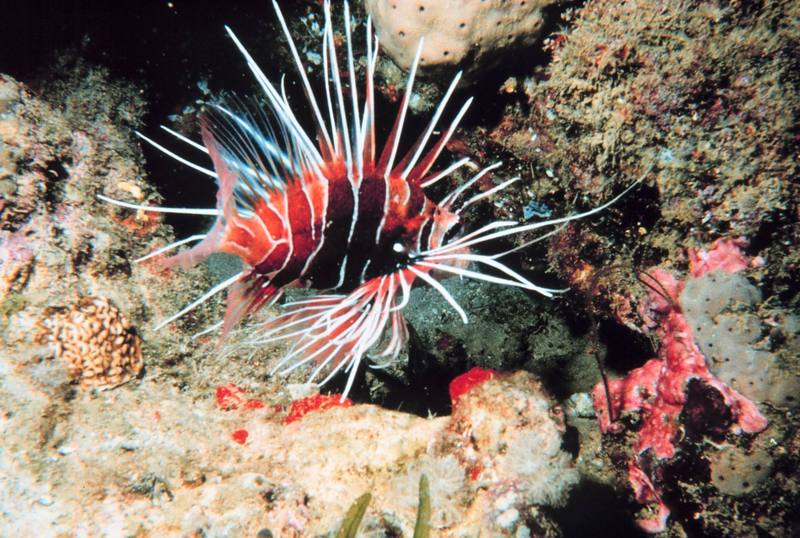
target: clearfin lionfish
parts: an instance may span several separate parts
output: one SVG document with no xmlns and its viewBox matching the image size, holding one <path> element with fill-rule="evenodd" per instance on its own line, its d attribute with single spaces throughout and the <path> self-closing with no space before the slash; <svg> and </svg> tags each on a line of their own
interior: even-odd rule
<svg viewBox="0 0 800 538">
<path fill-rule="evenodd" d="M 427 196 L 424 190 L 471 162 L 465 158 L 436 171 L 433 167 L 473 99 L 466 100 L 447 127 L 437 133 L 437 124 L 462 75 L 455 76 L 429 122 L 405 155 L 398 154 L 423 43 L 419 44 L 393 126 L 381 150 L 376 147 L 374 80 L 379 44 L 368 19 L 366 26 L 366 81 L 361 89 L 357 84 L 348 4 L 344 2 L 344 66 L 339 62 L 328 0 L 324 4 L 324 27 L 322 34 L 323 95 L 316 95 L 282 13 L 273 1 L 314 120 L 315 136 L 306 132 L 294 112 L 282 85 L 273 85 L 231 29 L 225 27 L 261 88 L 263 102 L 223 98 L 209 105 L 201 121 L 202 145 L 164 127 L 173 136 L 211 158 L 213 171 L 188 160 L 140 134 L 144 140 L 186 165 L 217 180 L 218 190 L 215 209 L 174 208 L 136 205 L 100 196 L 102 200 L 132 209 L 217 216 L 209 233 L 189 237 L 160 248 L 140 261 L 199 240 L 194 247 L 162 260 L 165 267 L 192 267 L 217 251 L 240 257 L 244 269 L 159 324 L 159 328 L 179 318 L 215 294 L 228 289 L 225 319 L 201 334 L 221 328 L 223 335 L 247 315 L 275 303 L 288 286 L 318 289 L 319 295 L 281 305 L 284 312 L 260 327 L 248 340 L 255 346 L 288 339 L 292 346 L 274 369 L 285 373 L 307 364 L 315 366 L 308 381 L 322 385 L 342 370 L 349 374 L 344 395 L 350 390 L 359 364 L 366 357 L 383 363 L 397 357 L 408 336 L 403 314 L 413 285 L 424 282 L 439 292 L 467 324 L 467 314 L 437 278 L 454 275 L 530 290 L 549 297 L 558 291 L 538 286 L 500 261 L 507 252 L 487 256 L 471 249 L 500 238 L 545 229 L 599 212 L 622 196 L 588 212 L 524 225 L 511 221 L 496 221 L 462 233 L 460 215 L 466 208 L 500 191 L 520 178 L 512 178 L 468 198 L 469 189 L 501 163 L 488 166 L 436 203 Z M 492 273 L 478 272 L 481 266 Z"/>
</svg>

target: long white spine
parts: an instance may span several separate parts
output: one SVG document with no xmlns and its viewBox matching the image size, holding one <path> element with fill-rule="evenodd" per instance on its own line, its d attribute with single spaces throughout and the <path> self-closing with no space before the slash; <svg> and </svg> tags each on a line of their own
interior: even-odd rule
<svg viewBox="0 0 800 538">
<path fill-rule="evenodd" d="M 360 138 L 358 134 L 360 123 L 357 88 L 355 73 L 350 22 L 349 3 L 345 0 L 344 5 L 345 26 L 346 38 L 347 58 L 352 104 L 352 134 L 356 164 L 356 169 L 359 183 L 363 178 L 363 147 L 359 145 Z M 349 132 L 344 135 L 350 137 L 351 133 Z"/>
<path fill-rule="evenodd" d="M 311 105 L 317 122 L 317 127 L 322 134 L 328 147 L 333 149 L 331 138 L 328 132 L 316 99 L 312 89 L 296 47 L 285 20 L 276 0 L 273 0 L 273 5 L 288 43 L 299 74 L 301 78 L 307 98 Z"/>
<path fill-rule="evenodd" d="M 352 151 L 350 139 L 341 79 L 339 71 L 338 64 L 333 36 L 330 9 L 330 1 L 326 0 L 325 5 L 325 12 L 326 26 L 330 28 L 327 41 L 328 45 L 328 51 L 334 84 L 335 96 L 338 106 L 341 135 L 344 142 L 345 156 L 345 160 L 347 168 L 347 174 L 350 181 L 355 187 L 357 183 L 353 175 L 353 170 Z"/>
<path fill-rule="evenodd" d="M 391 173 L 402 133 L 406 115 L 412 96 L 413 87 L 415 76 L 421 56 L 424 44 L 424 38 L 421 38 L 418 45 L 411 67 L 408 78 L 401 109 L 399 113 L 399 120 L 397 126 L 397 130 L 394 134 L 394 138 L 391 151 L 384 175 L 384 178 L 388 178 L 389 174 Z"/>
<path fill-rule="evenodd" d="M 400 175 L 405 180 L 414 167 L 425 148 L 429 139 L 435 128 L 442 113 L 457 85 L 462 75 L 460 70 L 453 79 L 447 91 L 437 107 L 433 117 L 430 121 L 417 149 L 406 167 Z"/>
</svg>

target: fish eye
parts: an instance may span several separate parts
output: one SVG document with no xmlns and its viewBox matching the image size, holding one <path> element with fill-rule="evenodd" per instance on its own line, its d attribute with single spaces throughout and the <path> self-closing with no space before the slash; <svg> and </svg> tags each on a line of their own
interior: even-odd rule
<svg viewBox="0 0 800 538">
<path fill-rule="evenodd" d="M 395 242 L 392 246 L 392 250 L 396 253 L 403 253 L 407 250 L 403 244 L 399 242 Z"/>
</svg>

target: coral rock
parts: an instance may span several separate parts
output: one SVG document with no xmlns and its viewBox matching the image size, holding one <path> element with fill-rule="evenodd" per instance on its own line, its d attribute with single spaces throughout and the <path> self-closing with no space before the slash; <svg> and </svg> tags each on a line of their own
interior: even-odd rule
<svg viewBox="0 0 800 538">
<path fill-rule="evenodd" d="M 633 458 L 629 461 L 628 476 L 638 502 L 655 505 L 657 516 L 640 520 L 640 527 L 649 532 L 659 532 L 665 529 L 670 511 L 653 480 L 653 473 L 643 456 L 645 452 L 651 451 L 657 460 L 667 460 L 674 457 L 677 450 L 676 445 L 683 429 L 681 422 L 682 414 L 693 415 L 687 404 L 690 382 L 698 382 L 718 394 L 725 419 L 721 420 L 723 429 L 733 423 L 733 432 L 759 433 L 769 424 L 754 402 L 732 389 L 710 371 L 706 359 L 695 341 L 692 329 L 683 308 L 685 282 L 680 281 L 666 271 L 658 269 L 646 275 L 651 288 L 648 300 L 643 309 L 643 316 L 655 329 L 661 340 L 658 356 L 633 371 L 624 379 L 608 381 L 608 399 L 602 382 L 597 384 L 593 392 L 596 411 L 602 432 L 620 431 L 623 425 L 617 421 L 624 412 L 639 412 L 641 425 L 637 432 Z M 748 266 L 748 261 L 733 241 L 716 242 L 711 251 L 694 255 L 695 275 L 710 271 L 738 271 Z"/>
<path fill-rule="evenodd" d="M 499 55 L 509 50 L 536 43 L 544 23 L 543 10 L 557 2 L 553 0 L 533 0 L 526 2 L 505 2 L 501 0 L 449 0 L 406 2 L 394 0 L 366 0 L 366 6 L 373 19 L 383 48 L 400 67 L 408 69 L 412 64 L 420 39 L 424 37 L 424 44 L 420 61 L 420 69 L 459 67 L 469 75 L 497 59 Z"/>
<path fill-rule="evenodd" d="M 140 339 L 135 330 L 120 311 L 103 298 L 84 298 L 68 310 L 57 312 L 41 322 L 46 331 L 44 337 L 51 346 L 56 357 L 64 362 L 71 378 L 80 382 L 81 387 L 86 388 L 97 387 L 110 388 L 126 382 L 140 373 L 143 367 Z"/>
<path fill-rule="evenodd" d="M 560 505 L 565 500 L 567 492 L 578 482 L 578 474 L 572 465 L 571 458 L 561 447 L 564 429 L 563 414 L 544 391 L 540 382 L 525 371 L 512 374 L 496 374 L 471 388 L 457 399 L 448 429 L 449 435 L 445 443 L 453 447 L 449 449 L 467 469 L 469 478 L 481 489 L 466 516 L 464 528 L 476 531 L 481 528 L 476 521 L 486 521 L 487 514 L 492 523 L 486 535 L 501 536 L 522 524 L 513 515 L 528 512 L 533 505 Z"/>
</svg>

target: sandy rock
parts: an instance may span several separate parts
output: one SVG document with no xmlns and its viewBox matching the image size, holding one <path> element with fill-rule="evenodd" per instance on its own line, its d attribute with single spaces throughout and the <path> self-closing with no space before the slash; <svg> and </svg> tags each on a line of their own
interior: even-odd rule
<svg viewBox="0 0 800 538">
<path fill-rule="evenodd" d="M 213 397 L 180 390 L 154 379 L 95 394 L 64 385 L 46 385 L 54 376 L 28 368 L 15 368 L 8 358 L 0 357 L 0 431 L 5 439 L 0 464 L 0 533 L 15 536 L 31 535 L 146 536 L 255 536 L 266 529 L 274 536 L 303 537 L 335 532 L 350 504 L 365 491 L 373 495 L 361 528 L 365 536 L 411 535 L 417 510 L 417 485 L 423 472 L 430 478 L 434 536 L 451 537 L 468 535 L 517 536 L 535 522 L 541 536 L 555 536 L 556 529 L 540 507 L 560 504 L 577 477 L 569 456 L 561 450 L 562 423 L 558 410 L 528 373 L 492 378 L 459 397 L 453 417 L 424 418 L 363 404 L 316 411 L 286 425 L 286 409 L 273 406 L 247 406 L 226 410 Z M 53 362 L 42 362 L 41 367 L 53 369 Z"/>
</svg>

